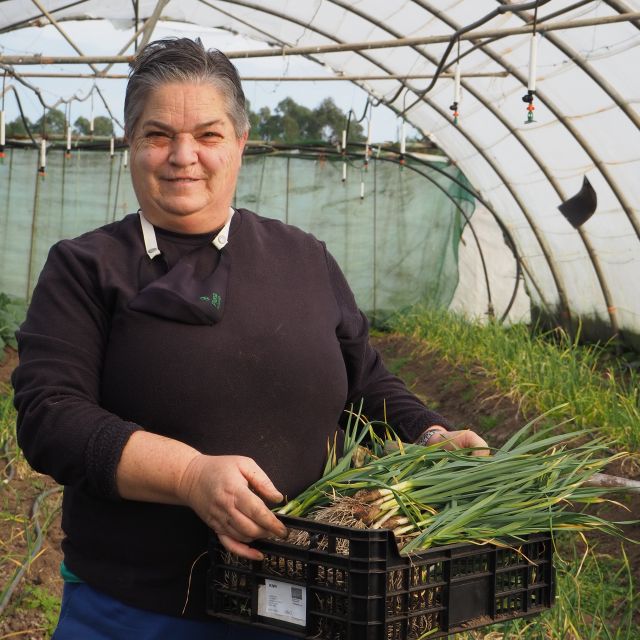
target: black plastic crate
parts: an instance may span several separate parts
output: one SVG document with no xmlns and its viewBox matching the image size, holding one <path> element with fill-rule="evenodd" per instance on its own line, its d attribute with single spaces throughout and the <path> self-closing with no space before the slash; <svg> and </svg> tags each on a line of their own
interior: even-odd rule
<svg viewBox="0 0 640 640">
<path fill-rule="evenodd" d="M 209 614 L 232 621 L 280 631 L 304 638 L 324 640 L 417 640 L 422 637 L 437 638 L 493 623 L 536 614 L 551 607 L 555 594 L 555 576 L 552 559 L 553 547 L 550 534 L 531 535 L 524 541 L 509 541 L 509 547 L 467 544 L 436 547 L 409 557 L 400 556 L 391 530 L 358 530 L 295 517 L 281 517 L 282 521 L 300 537 L 300 543 L 295 545 L 271 540 L 256 541 L 253 545 L 264 553 L 264 561 L 251 561 L 228 553 L 212 535 L 209 552 L 211 561 L 207 583 L 207 610 Z"/>
</svg>

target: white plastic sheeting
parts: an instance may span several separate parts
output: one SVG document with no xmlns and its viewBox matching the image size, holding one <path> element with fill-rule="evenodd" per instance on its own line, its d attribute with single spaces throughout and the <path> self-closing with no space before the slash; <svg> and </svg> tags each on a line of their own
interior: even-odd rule
<svg viewBox="0 0 640 640">
<path fill-rule="evenodd" d="M 526 92 L 529 69 L 530 34 L 460 40 L 451 51 L 443 77 L 404 115 L 414 126 L 431 137 L 456 163 L 514 239 L 532 298 L 541 308 L 597 322 L 610 334 L 619 327 L 623 333 L 640 335 L 640 296 L 635 292 L 640 275 L 640 113 L 640 19 L 545 31 L 547 25 L 599 20 L 640 10 L 640 0 L 603 0 L 588 2 L 569 0 L 540 0 L 537 14 L 539 38 L 536 71 L 535 122 L 526 124 L 526 105 L 521 99 Z M 509 3 L 505 0 L 260 0 L 170 0 L 162 10 L 162 18 L 227 29 L 276 46 L 318 46 L 413 37 L 448 36 Z M 402 76 L 434 73 L 448 43 L 443 42 L 414 46 L 309 54 L 309 58 L 345 74 Z M 69 0 L 42 0 L 42 4 L 58 19 L 107 18 L 122 26 L 133 25 L 136 4 L 140 22 L 152 15 L 156 0 L 89 0 L 72 4 Z M 400 113 L 415 102 L 429 80 L 384 80 L 358 80 L 362 88 Z M 557 206 L 579 190 L 586 175 L 599 197 L 596 214 L 575 230 L 558 211 Z M 24 0 L 6 0 L 0 3 L 0 29 L 19 26 L 18 22 L 41 15 L 36 6 Z M 529 10 L 500 13 L 472 33 L 513 29 L 533 22 L 532 2 Z M 458 126 L 452 123 L 453 80 L 451 74 L 459 49 L 462 74 Z"/>
<path fill-rule="evenodd" d="M 512 254 L 504 240 L 502 231 L 491 214 L 481 205 L 475 209 L 472 217 L 473 231 L 470 225 L 465 226 L 460 245 L 458 265 L 459 275 L 458 285 L 449 307 L 452 311 L 463 314 L 480 322 L 488 320 L 489 303 L 499 318 L 508 310 L 504 319 L 505 324 L 520 323 L 528 323 L 531 319 L 529 298 L 523 286 L 522 280 L 515 267 Z M 474 234 L 478 239 L 484 256 L 491 256 L 491 261 L 485 261 L 490 287 L 491 300 L 489 301 L 482 260 Z"/>
</svg>

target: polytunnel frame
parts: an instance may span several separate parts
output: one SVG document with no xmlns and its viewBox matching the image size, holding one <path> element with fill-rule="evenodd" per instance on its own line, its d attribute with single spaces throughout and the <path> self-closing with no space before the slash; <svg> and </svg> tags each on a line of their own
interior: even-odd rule
<svg viewBox="0 0 640 640">
<path fill-rule="evenodd" d="M 615 181 L 609 174 L 603 162 L 574 127 L 564 119 L 551 100 L 537 91 L 535 96 L 545 104 L 592 161 L 609 186 L 614 196 L 620 204 L 628 220 L 640 239 L 640 229 L 626 200 L 619 190 Z M 495 164 L 485 154 L 480 153 L 487 164 L 501 180 L 521 210 L 540 246 L 557 288 L 561 305 L 567 313 L 569 308 L 565 292 L 557 276 L 553 259 L 547 251 L 536 228 L 522 203 Z M 600 267 L 599 261 L 588 238 L 582 230 L 577 228 L 579 235 L 582 240 L 595 272 L 606 304 L 614 334 L 619 331 L 615 309 L 607 283 Z M 590 65 L 581 62 L 579 58 L 571 56 L 574 61 L 614 102 L 638 127 L 638 120 L 624 104 L 615 90 Z M 311 26 L 312 19 L 308 23 L 295 19 L 275 10 L 239 0 L 220 0 L 244 6 L 255 11 L 269 13 L 284 21 L 292 22 L 336 42 L 341 41 Z M 564 195 L 556 181 L 552 178 L 544 165 L 518 135 L 515 129 L 499 118 L 497 119 L 514 135 L 536 163 L 561 199 L 565 199 Z M 158 0 L 150 16 L 130 41 L 132 43 L 141 32 L 147 40 L 155 24 L 168 0 Z M 473 48 L 480 48 L 488 56 L 508 71 L 520 82 L 526 86 L 524 78 L 500 56 L 487 49 L 486 45 L 494 40 L 488 39 Z M 338 0 L 325 0 L 335 5 L 390 33 L 392 31 L 364 12 L 358 11 Z M 50 14 L 84 3 L 83 0 L 69 3 L 48 13 L 38 1 L 33 1 L 42 11 L 41 16 L 46 16 L 55 27 L 64 34 Z M 526 23 L 528 17 L 516 9 L 524 3 L 512 4 L 506 0 L 496 0 L 508 11 Z M 415 4 L 426 10 L 437 19 L 447 24 L 441 13 L 422 0 L 410 0 Z M 270 39 L 284 43 L 248 21 L 231 16 L 235 20 Z M 605 0 L 605 3 L 619 15 L 631 10 L 622 3 L 617 0 Z M 355 42 L 352 51 L 365 58 L 373 65 L 389 73 L 384 65 L 372 59 L 356 48 Z M 589 0 L 573 4 L 556 13 L 541 18 L 540 22 L 549 17 L 554 17 L 560 13 L 566 13 L 583 4 L 587 4 Z M 557 38 L 552 38 L 547 31 L 547 39 L 567 56 L 570 50 L 557 42 Z M 198 0 L 204 5 L 227 16 L 231 15 L 205 0 Z M 468 134 L 464 133 L 461 126 L 460 131 L 474 148 L 480 152 L 480 148 Z M 134 0 L 133 4 L 137 28 L 139 17 L 139 1 Z M 404 88 L 408 91 L 417 92 L 406 82 L 399 79 L 400 91 Z M 468 86 L 464 87 L 486 107 L 491 107 L 482 99 Z M 422 100 L 444 118 L 443 109 L 436 109 L 432 101 Z M 378 97 L 379 102 L 383 102 L 395 112 L 400 113 L 398 109 L 383 98 Z M 353 82 L 372 95 L 376 94 L 355 79 Z M 282 55 L 293 55 L 300 52 L 295 51 L 296 47 L 290 47 L 290 51 L 285 52 L 283 47 Z M 412 48 L 423 57 L 431 61 L 430 57 L 413 45 Z M 307 52 L 305 56 L 317 63 L 324 64 Z M 640 21 L 628 19 L 636 28 L 640 28 Z M 33 17 L 18 23 L 25 25 L 34 19 Z M 15 28 L 16 24 L 2 30 Z M 496 118 L 496 110 L 490 109 Z M 465 38 L 474 41 L 470 36 Z M 532 276 L 527 271 L 528 278 Z M 546 31 L 541 27 L 540 32 Z M 541 301 L 546 304 L 542 296 Z"/>
<path fill-rule="evenodd" d="M 401 154 L 394 149 L 384 149 L 387 154 L 392 153 L 399 157 L 372 157 L 375 171 L 377 161 L 391 162 L 405 167 L 417 173 L 431 182 L 449 198 L 460 212 L 471 229 L 481 261 L 486 285 L 489 308 L 487 314 L 493 317 L 495 313 L 493 306 L 487 267 L 481 244 L 470 219 L 454 198 L 438 183 L 430 176 L 419 169 L 415 165 L 420 164 L 443 176 L 481 203 L 491 215 L 502 232 L 516 264 L 516 275 L 514 288 L 510 300 L 498 321 L 504 322 L 516 298 L 521 273 L 525 272 L 536 289 L 540 298 L 544 303 L 544 297 L 542 293 L 537 287 L 535 280 L 527 270 L 526 265 L 517 252 L 517 246 L 509 230 L 497 214 L 490 203 L 476 190 L 434 163 L 428 161 L 415 154 L 405 152 L 404 159 L 409 158 L 415 163 L 414 165 L 405 163 L 401 158 Z M 274 152 L 289 159 L 293 158 L 314 158 L 320 155 L 335 155 L 342 158 L 341 153 L 332 148 L 322 148 L 299 145 L 287 145 L 268 143 L 264 145 L 252 147 L 252 155 L 268 155 Z M 285 221 L 288 221 L 288 190 L 285 202 Z M 294 156 L 285 151 L 293 148 L 302 152 Z M 348 158 L 359 158 L 365 155 L 357 156 L 349 151 Z M 289 167 L 287 163 L 287 184 L 289 180 Z M 545 307 L 549 313 L 554 314 L 551 308 Z M 365 146 L 361 143 L 351 143 L 351 145 Z M 377 202 L 374 195 L 374 209 Z"/>
<path fill-rule="evenodd" d="M 392 163 L 412 171 L 429 181 L 449 200 L 465 220 L 471 231 L 480 257 L 487 294 L 487 315 L 495 317 L 489 276 L 481 243 L 469 216 L 464 210 L 458 201 L 439 183 L 431 176 L 414 165 L 407 163 L 402 158 L 384 157 L 372 157 L 369 161 L 373 164 L 374 188 L 373 210 L 374 224 L 374 245 L 375 247 L 377 199 L 376 195 L 377 171 L 377 162 L 384 162 Z M 250 154 L 249 155 L 274 155 L 287 158 L 287 185 L 289 181 L 289 162 L 291 158 L 298 159 L 314 159 L 323 155 L 331 155 L 336 156 L 336 161 L 345 158 L 333 148 L 325 148 L 298 146 L 287 146 L 283 148 L 270 144 L 267 148 L 275 151 Z M 445 177 L 490 209 L 479 197 L 475 191 L 454 176 L 413 154 L 405 153 L 404 158 L 409 158 L 419 164 L 423 165 Z M 520 260 L 511 237 L 502 225 L 498 222 L 501 230 L 506 234 L 509 239 L 508 245 L 514 256 L 517 271 L 515 287 L 506 309 L 501 316 L 500 323 L 506 318 L 516 296 L 518 287 L 521 268 Z M 285 201 L 285 221 L 288 221 L 288 189 Z M 346 157 L 350 159 L 358 159 L 363 158 L 365 154 L 359 155 L 348 153 Z M 373 301 L 373 310 L 374 316 L 376 311 L 376 298 L 374 285 Z M 374 250 L 373 264 L 374 274 L 374 283 L 376 278 L 376 263 Z M 301 152 L 294 155 L 289 152 L 293 148 Z M 394 150 L 386 150 L 398 154 Z"/>
<path fill-rule="evenodd" d="M 499 178 L 520 209 L 537 241 L 544 256 L 557 289 L 564 318 L 570 327 L 571 313 L 565 289 L 550 252 L 526 206 L 497 165 L 463 127 L 459 127 L 460 132 L 476 150 Z M 486 100 L 464 81 L 463 85 L 517 140 L 543 173 L 561 201 L 567 200 L 567 195 L 550 173 L 540 158 L 515 128 Z M 626 203 L 600 161 L 583 138 L 565 119 L 549 98 L 537 91 L 536 96 L 566 128 L 591 159 L 602 174 L 630 220 L 632 216 Z M 579 227 L 578 232 L 595 272 L 605 303 L 614 336 L 620 333 L 612 298 L 598 259 L 588 238 Z M 237 4 L 258 12 L 262 12 L 303 27 L 339 44 L 346 43 L 316 27 L 286 15 L 269 7 L 263 7 L 244 0 L 221 0 L 233 4 Z M 396 33 L 376 19 L 340 0 L 325 0 L 365 20 L 396 38 L 400 38 L 401 34 Z M 494 52 L 489 51 L 480 43 L 479 48 L 489 57 L 499 64 L 526 87 L 526 81 L 521 74 Z M 461 27 L 442 17 L 441 12 L 420 0 L 410 0 L 439 20 L 458 31 Z M 421 100 L 446 120 L 448 115 L 432 101 L 423 96 Z M 385 65 L 360 51 L 354 52 L 382 70 L 389 72 Z M 414 51 L 435 65 L 434 59 L 416 46 L 410 46 Z M 282 45 L 286 44 L 268 32 L 249 26 Z M 414 93 L 419 93 L 406 82 L 399 81 L 401 86 Z M 400 109 L 383 100 L 388 107 L 400 115 Z M 548 302 L 541 296 L 541 301 L 546 308 L 550 309 Z M 198 0 L 204 4 L 218 11 L 205 0 Z M 364 85 L 354 82 L 364 90 L 370 93 Z M 540 296 L 540 288 L 534 282 L 534 287 Z M 508 10 L 524 20 L 517 11 Z M 531 272 L 527 269 L 527 276 L 531 279 Z M 314 56 L 305 56 L 317 62 Z"/>
<path fill-rule="evenodd" d="M 505 175 L 483 149 L 481 145 L 464 130 L 460 129 L 461 133 L 485 160 L 507 189 L 522 212 L 538 242 L 557 287 L 564 313 L 569 316 L 569 308 L 567 299 L 546 244 L 542 240 L 538 231 L 527 208 L 519 196 L 510 185 Z M 288 21 L 303 27 L 339 44 L 346 44 L 334 36 L 316 27 L 293 18 L 267 7 L 263 7 L 244 0 L 221 0 L 240 5 L 258 12 L 266 13 L 280 19 Z M 552 308 L 542 294 L 529 269 L 524 269 L 541 299 L 542 304 L 548 311 Z M 385 65 L 361 51 L 355 52 L 372 64 L 386 72 L 391 72 Z M 359 16 L 398 38 L 391 30 L 381 25 L 367 16 Z M 447 114 L 443 114 L 441 109 L 431 101 L 423 98 L 426 103 L 443 117 Z M 326 0 L 358 15 L 354 9 L 335 0 Z M 261 33 L 275 41 L 284 45 L 285 43 L 266 31 L 260 29 Z M 384 102 L 388 107 L 399 115 L 401 110 L 391 104 Z M 407 82 L 399 81 L 404 88 L 413 91 Z M 416 48 L 411 47 L 432 63 L 428 56 Z M 310 55 L 306 55 L 318 64 L 323 64 Z M 491 105 L 480 99 L 487 108 L 492 109 Z M 497 212 L 492 208 L 493 217 L 499 218 Z M 366 88 L 356 82 L 361 88 L 369 93 Z M 204 0 L 198 0 L 206 5 L 211 6 Z M 501 228 L 505 226 L 504 222 L 500 219 Z M 523 264 L 525 260 L 519 258 Z"/>
<path fill-rule="evenodd" d="M 593 162 L 609 186 L 640 239 L 640 228 L 636 225 L 630 206 L 613 181 L 602 161 L 580 133 L 570 124 L 550 98 L 536 89 L 536 96 L 569 132 L 573 138 Z M 497 174 L 522 211 L 544 254 L 557 288 L 563 310 L 570 322 L 570 310 L 565 290 L 554 262 L 528 211 L 502 174 L 497 171 L 493 162 L 488 162 L 488 155 L 482 151 L 479 145 L 471 141 L 471 137 L 465 136 Z M 500 112 L 468 84 L 461 79 L 461 83 L 516 139 L 543 173 L 561 201 L 565 201 L 568 196 L 550 173 L 540 157 Z M 577 230 L 594 269 L 606 306 L 613 334 L 616 335 L 620 333 L 613 299 L 597 256 L 590 241 L 584 231 L 578 226 Z M 401 34 L 396 33 L 384 24 L 340 0 L 326 0 L 326 1 L 354 14 L 393 36 L 399 38 Z M 513 67 L 504 61 L 502 57 L 487 49 L 483 42 L 476 47 L 505 69 L 525 87 L 527 83 L 526 78 Z M 430 3 L 420 0 L 409 0 L 457 32 L 464 27 L 443 16 L 443 12 L 432 7 Z M 616 105 L 620 106 L 621 100 L 618 95 L 600 76 L 597 72 L 581 62 L 580 67 L 606 92 Z M 508 8 L 511 13 L 522 20 L 533 25 L 532 20 L 527 21 L 522 11 L 512 10 L 507 0 L 496 0 L 503 6 Z M 424 102 L 446 120 L 447 114 L 423 94 L 420 102 Z M 411 46 L 413 50 L 436 66 L 438 61 L 416 46 Z M 408 83 L 402 83 L 407 89 L 419 95 Z M 557 47 L 557 38 L 549 39 L 550 43 Z M 637 118 L 631 118 L 632 122 L 638 126 Z M 573 9 L 576 5 L 565 9 L 566 12 Z M 618 8 L 611 6 L 615 10 L 621 13 Z M 578 56 L 570 55 L 572 60 Z M 544 26 L 538 30 L 544 32 Z M 627 108 L 624 112 L 629 115 Z M 537 22 L 543 22 L 544 18 Z M 409 121 L 408 115 L 404 114 Z"/>
<path fill-rule="evenodd" d="M 558 292 L 562 309 L 568 322 L 570 321 L 570 310 L 567 296 L 549 249 L 539 231 L 528 209 L 516 193 L 503 173 L 475 139 L 461 126 L 459 131 L 482 157 L 498 177 L 519 207 L 538 243 L 547 263 Z M 497 110 L 470 86 L 466 82 L 461 80 L 462 85 L 505 126 L 508 132 L 515 133 L 508 122 L 501 113 Z M 377 27 L 387 32 L 397 38 L 399 35 L 378 21 L 374 21 L 358 12 L 348 5 L 338 0 L 326 0 L 371 22 Z M 420 100 L 426 103 L 447 122 L 449 114 L 423 94 Z M 537 161 L 537 154 L 531 150 L 518 134 L 516 138 L 546 174 L 541 161 Z M 531 275 L 530 271 L 526 269 L 527 275 L 531 280 L 540 298 L 543 305 L 547 310 L 551 309 Z M 416 46 L 411 46 L 415 52 L 437 66 L 437 61 Z M 402 86 L 417 95 L 418 93 L 409 84 L 402 82 Z M 434 17 L 439 18 L 431 8 L 418 4 L 424 9 L 430 12 Z M 401 110 L 386 102 L 384 103 L 399 114 Z M 493 215 L 498 219 L 498 214 L 492 209 Z M 500 223 L 503 228 L 505 224 L 500 218 Z M 520 261 L 524 264 L 524 260 L 519 256 Z"/>
<path fill-rule="evenodd" d="M 566 295 L 557 275 L 554 263 L 548 250 L 537 229 L 527 208 L 497 165 L 471 136 L 461 128 L 460 132 L 484 159 L 507 189 L 522 212 L 537 240 L 554 279 L 565 315 L 569 317 L 569 308 Z M 233 4 L 240 5 L 257 12 L 266 13 L 284 21 L 288 21 L 318 34 L 341 45 L 348 44 L 318 28 L 268 7 L 264 7 L 244 0 L 220 0 Z M 401 36 L 366 14 L 356 11 L 351 7 L 335 0 L 326 0 L 329 2 L 360 17 L 397 38 Z M 391 72 L 387 67 L 360 50 L 355 53 L 387 73 Z M 264 30 L 250 25 L 244 20 L 238 20 L 243 24 L 247 25 L 275 42 L 286 45 L 283 41 Z M 547 310 L 551 308 L 535 282 L 530 271 L 525 269 L 527 274 L 539 295 L 543 305 Z M 446 114 L 430 100 L 422 99 L 446 121 Z M 165 0 L 159 0 L 151 18 L 147 22 L 155 21 L 159 15 L 158 8 Z M 431 63 L 435 64 L 431 58 L 415 46 L 410 47 Z M 229 14 L 203 0 L 198 0 L 203 4 L 228 16 Z M 408 83 L 400 81 L 400 86 L 417 93 Z M 480 97 L 480 102 L 497 115 L 489 103 Z M 401 111 L 390 103 L 384 103 L 399 115 Z M 432 9 L 423 6 L 426 10 L 439 19 Z M 315 62 L 321 64 L 314 56 L 306 55 Z M 508 131 L 512 131 L 510 127 L 505 125 Z M 497 214 L 493 211 L 494 216 L 497 220 Z M 505 227 L 504 223 L 500 221 L 501 226 Z M 475 94 L 471 87 L 467 88 Z M 366 87 L 359 86 L 367 91 Z M 147 30 L 146 35 L 150 35 Z"/>
</svg>

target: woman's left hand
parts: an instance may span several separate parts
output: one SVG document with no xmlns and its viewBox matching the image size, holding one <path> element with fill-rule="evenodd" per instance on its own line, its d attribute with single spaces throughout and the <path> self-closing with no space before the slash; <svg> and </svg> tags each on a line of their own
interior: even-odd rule
<svg viewBox="0 0 640 640">
<path fill-rule="evenodd" d="M 437 443 L 444 442 L 443 449 L 452 450 L 470 448 L 475 448 L 471 455 L 480 456 L 486 456 L 490 455 L 490 450 L 487 443 L 483 438 L 473 431 L 469 429 L 449 431 L 439 425 L 435 425 L 428 428 L 423 435 L 416 442 L 425 446 L 429 446 Z M 430 434 L 426 442 L 419 442 L 425 434 Z"/>
</svg>

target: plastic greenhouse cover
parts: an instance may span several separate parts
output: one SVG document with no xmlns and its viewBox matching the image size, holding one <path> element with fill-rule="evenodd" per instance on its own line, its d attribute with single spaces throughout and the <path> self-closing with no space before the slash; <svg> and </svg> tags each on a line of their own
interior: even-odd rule
<svg viewBox="0 0 640 640">
<path fill-rule="evenodd" d="M 560 311 L 565 304 L 572 315 L 593 320 L 607 336 L 615 329 L 640 336 L 640 299 L 635 290 L 640 277 L 640 113 L 640 19 L 545 31 L 545 25 L 589 20 L 593 22 L 640 10 L 640 0 L 608 0 L 578 3 L 572 0 L 540 1 L 537 13 L 538 40 L 534 121 L 527 123 L 526 105 L 521 99 L 527 90 L 531 34 L 523 33 L 478 39 L 461 39 L 454 45 L 444 70 L 448 72 L 418 101 L 429 80 L 357 80 L 358 85 L 389 105 L 437 143 L 459 167 L 485 203 L 503 223 L 515 241 L 534 301 L 542 307 Z M 509 3 L 505 0 L 315 0 L 310 2 L 229 0 L 172 0 L 162 9 L 162 18 L 226 29 L 275 46 L 316 46 L 414 37 L 449 36 Z M 433 74 L 447 46 L 447 41 L 421 45 L 309 54 L 309 58 L 337 73 L 367 75 Z M 89 0 L 64 8 L 69 0 L 50 0 L 43 4 L 59 19 L 88 17 L 109 19 L 120 27 L 133 24 L 132 0 Z M 580 191 L 585 175 L 597 193 L 598 205 L 595 214 L 576 230 L 558 211 L 558 205 Z M 532 24 L 533 2 L 526 11 L 503 12 L 476 28 L 475 32 L 510 30 Z M 0 5 L 0 29 L 40 15 L 36 7 L 21 0 L 7 0 Z M 458 123 L 454 125 L 450 108 L 454 95 L 452 64 L 460 51 L 461 83 Z M 139 1 L 139 19 L 150 18 L 156 6 L 156 0 Z"/>
</svg>

